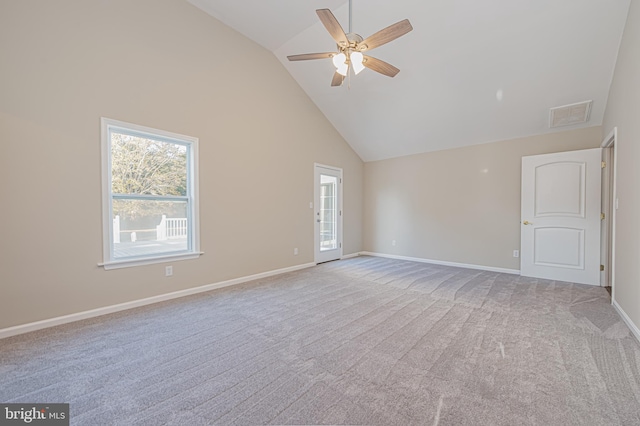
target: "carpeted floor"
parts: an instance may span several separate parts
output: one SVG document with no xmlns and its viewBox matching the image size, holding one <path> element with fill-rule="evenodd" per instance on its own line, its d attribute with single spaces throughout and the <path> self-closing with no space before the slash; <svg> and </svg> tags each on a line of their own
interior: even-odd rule
<svg viewBox="0 0 640 426">
<path fill-rule="evenodd" d="M 612 307 L 606 290 L 602 288 L 526 278 L 511 275 L 370 257 L 358 257 L 194 296 L 0 340 L 0 402 L 70 402 L 72 425 L 318 424 L 459 425 L 640 425 L 640 346 Z"/>
</svg>

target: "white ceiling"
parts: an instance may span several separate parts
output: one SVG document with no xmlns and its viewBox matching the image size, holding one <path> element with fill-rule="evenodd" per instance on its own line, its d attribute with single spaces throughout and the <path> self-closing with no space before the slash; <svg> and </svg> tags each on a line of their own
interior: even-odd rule
<svg viewBox="0 0 640 426">
<path fill-rule="evenodd" d="M 394 0 L 353 0 L 353 31 L 364 37 L 407 17 L 415 29 L 395 41 L 371 51 L 370 55 L 395 65 L 402 71 L 393 79 L 367 69 L 340 87 L 329 87 L 334 70 L 330 59 L 289 63 L 286 57 L 293 54 L 335 51 L 335 44 L 318 19 L 314 9 L 329 8 L 348 32 L 348 0 L 303 1 L 299 0 L 187 0 L 193 4 L 273 52 L 309 96 L 364 161 L 368 161 L 591 126 L 601 125 L 630 0 Z M 549 108 L 593 99 L 591 120 L 584 124 L 549 129 Z"/>
</svg>

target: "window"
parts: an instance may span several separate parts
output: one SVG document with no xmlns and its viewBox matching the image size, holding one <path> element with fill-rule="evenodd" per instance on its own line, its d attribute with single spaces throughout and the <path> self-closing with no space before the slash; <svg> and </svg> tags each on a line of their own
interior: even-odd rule
<svg viewBox="0 0 640 426">
<path fill-rule="evenodd" d="M 104 260 L 103 266 L 107 269 L 195 257 L 199 256 L 197 205 L 197 138 L 190 137 L 108 119 L 102 117 L 103 206 Z"/>
</svg>

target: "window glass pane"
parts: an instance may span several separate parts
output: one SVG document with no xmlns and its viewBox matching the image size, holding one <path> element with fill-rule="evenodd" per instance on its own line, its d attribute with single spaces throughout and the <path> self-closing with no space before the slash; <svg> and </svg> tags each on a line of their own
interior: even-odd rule
<svg viewBox="0 0 640 426">
<path fill-rule="evenodd" d="M 336 207 L 337 185 L 337 178 L 333 176 L 321 175 L 320 194 L 320 251 L 331 250 L 338 248 L 337 243 L 337 211 Z"/>
<path fill-rule="evenodd" d="M 180 144 L 162 141 L 111 131 L 111 156 L 112 194 L 132 194 L 185 196 L 187 192 L 187 146 Z"/>
<path fill-rule="evenodd" d="M 113 239 L 114 259 L 164 254 L 189 250 L 187 210 L 187 201 L 165 201 L 121 199 L 114 199 L 112 208 L 113 214 Z"/>
<path fill-rule="evenodd" d="M 198 194 L 198 138 L 109 119 L 103 117 L 101 121 L 102 135 L 101 139 L 103 160 L 103 190 L 104 268 L 108 269 L 147 264 L 165 261 L 169 258 L 191 258 L 199 255 L 198 214 L 196 207 Z"/>
</svg>

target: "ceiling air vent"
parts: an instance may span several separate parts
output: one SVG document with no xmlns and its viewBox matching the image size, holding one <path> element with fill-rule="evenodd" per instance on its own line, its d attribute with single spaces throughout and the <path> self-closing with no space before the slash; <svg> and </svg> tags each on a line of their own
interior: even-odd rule
<svg viewBox="0 0 640 426">
<path fill-rule="evenodd" d="M 552 108 L 550 110 L 550 122 L 549 124 L 550 128 L 579 124 L 587 122 L 590 118 L 590 114 L 593 100 Z"/>
</svg>

